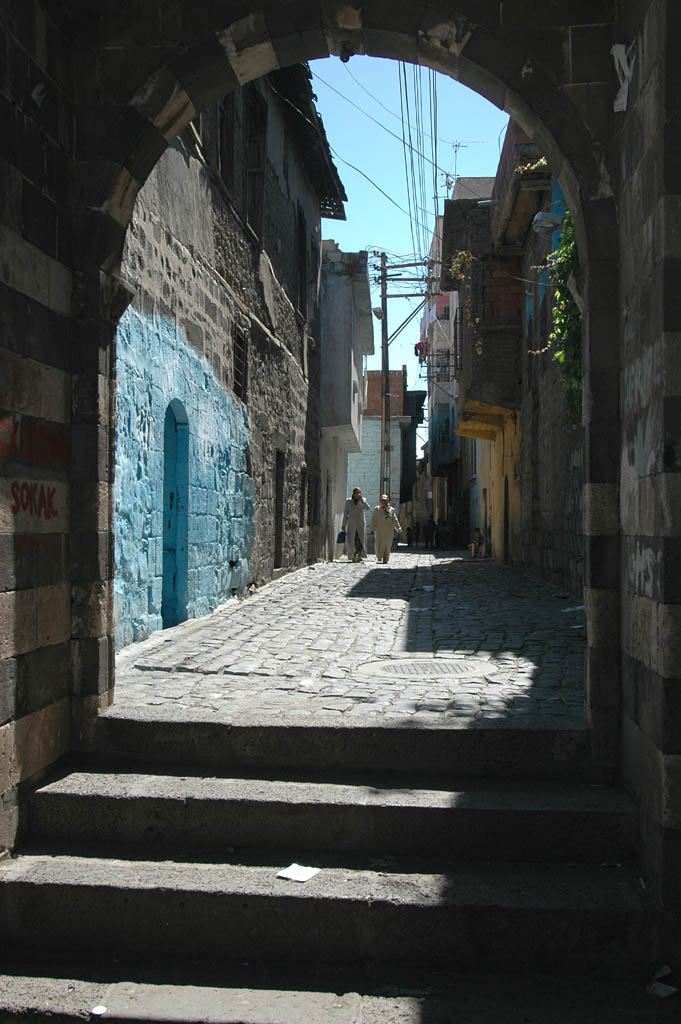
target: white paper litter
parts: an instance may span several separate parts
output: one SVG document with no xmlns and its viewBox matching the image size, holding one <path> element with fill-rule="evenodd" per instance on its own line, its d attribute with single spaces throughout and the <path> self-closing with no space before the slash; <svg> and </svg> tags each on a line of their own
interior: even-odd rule
<svg viewBox="0 0 681 1024">
<path fill-rule="evenodd" d="M 94 1015 L 101 1016 L 107 1012 L 107 1007 L 103 1005 L 98 1005 L 93 1007 L 90 1013 Z"/>
<path fill-rule="evenodd" d="M 646 992 L 649 994 L 657 996 L 661 998 L 667 998 L 674 995 L 679 991 L 676 987 L 670 986 L 658 981 L 655 981 L 648 985 Z"/>
<path fill-rule="evenodd" d="M 302 882 L 306 882 L 320 872 L 319 868 L 300 865 L 294 862 L 288 867 L 277 873 L 277 877 Z"/>
<path fill-rule="evenodd" d="M 582 611 L 586 610 L 584 605 L 580 605 L 578 606 L 573 606 L 569 608 L 561 609 L 561 613 L 565 614 L 575 612 Z"/>
</svg>

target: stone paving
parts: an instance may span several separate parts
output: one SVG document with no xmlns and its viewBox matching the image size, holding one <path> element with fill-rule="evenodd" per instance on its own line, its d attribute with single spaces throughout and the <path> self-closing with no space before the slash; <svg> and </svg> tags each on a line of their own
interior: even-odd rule
<svg viewBox="0 0 681 1024">
<path fill-rule="evenodd" d="M 204 618 L 189 621 L 125 648 L 116 659 L 116 703 L 120 708 L 175 708 L 174 715 L 213 713 L 222 720 L 248 715 L 372 721 L 412 718 L 424 724 L 462 719 L 543 725 L 553 721 L 584 720 L 584 674 L 586 623 L 582 602 L 526 572 L 457 552 L 438 552 L 401 548 L 384 567 L 371 558 L 357 565 L 343 560 L 306 567 L 276 579 L 243 599 L 235 599 Z"/>
</svg>

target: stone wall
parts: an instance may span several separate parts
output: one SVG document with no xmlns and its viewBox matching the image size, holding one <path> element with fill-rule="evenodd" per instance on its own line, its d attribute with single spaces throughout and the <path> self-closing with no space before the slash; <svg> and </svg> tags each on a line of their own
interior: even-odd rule
<svg viewBox="0 0 681 1024">
<path fill-rule="evenodd" d="M 106 656 L 106 627 L 105 617 L 97 616 L 96 599 L 86 584 L 93 569 L 103 571 L 99 594 L 106 593 L 106 515 L 101 516 L 100 537 L 84 536 L 95 493 L 84 481 L 83 444 L 92 415 L 92 380 L 73 375 L 75 350 L 83 343 L 73 333 L 72 213 L 73 79 L 71 25 L 58 7 L 49 12 L 42 4 L 29 1 L 0 5 L 0 120 L 3 142 L 0 154 L 0 851 L 13 843 L 19 819 L 15 789 L 69 751 L 73 742 L 71 696 L 75 685 L 96 689 L 100 674 L 95 670 L 84 683 L 79 670 L 92 654 Z"/>
<path fill-rule="evenodd" d="M 641 800 L 643 848 L 648 877 L 669 906 L 681 907 L 681 640 L 681 385 L 679 275 L 681 267 L 681 167 L 678 144 L 681 86 L 678 44 L 681 34 L 681 10 L 671 1 L 646 4 L 645 18 L 631 20 L 626 38 L 636 43 L 636 60 L 626 111 L 619 115 L 620 143 L 618 171 L 622 182 L 620 231 L 622 243 L 621 337 L 621 382 L 619 396 L 622 420 L 620 472 L 620 524 L 622 535 L 622 654 L 624 767 L 628 783 Z"/>
<path fill-rule="evenodd" d="M 129 309 L 119 327 L 117 350 L 117 415 L 114 525 L 116 554 L 114 596 L 116 643 L 120 645 L 141 639 L 162 626 L 163 551 L 164 419 L 169 404 L 179 401 L 188 420 L 188 510 L 186 618 L 207 614 L 232 594 L 242 591 L 252 578 L 253 516 L 253 482 L 246 470 L 246 454 L 251 446 L 245 407 L 218 384 L 209 363 L 198 355 L 173 321 L 145 316 Z"/>
<path fill-rule="evenodd" d="M 179 401 L 189 435 L 186 587 L 180 619 L 206 613 L 253 582 L 269 578 L 275 568 L 290 568 L 320 556 L 322 539 L 322 500 L 319 461 L 319 360 L 312 328 L 317 328 L 317 297 L 311 272 L 306 318 L 295 308 L 296 261 L 277 259 L 282 237 L 287 249 L 299 209 L 305 209 L 310 225 L 308 260 L 312 268 L 319 225 L 315 200 L 292 151 L 287 154 L 289 181 L 281 179 L 282 133 L 276 102 L 262 85 L 259 93 L 269 100 L 263 234 L 269 241 L 272 257 L 243 222 L 244 192 L 239 177 L 228 191 L 217 167 L 217 107 L 203 116 L 201 150 L 188 136 L 177 141 L 162 157 L 137 200 L 124 255 L 124 271 L 136 288 L 134 310 L 127 313 L 118 331 L 115 529 L 116 563 L 114 614 L 117 644 L 139 639 L 172 620 L 163 617 L 161 595 L 170 564 L 163 570 L 163 439 L 166 408 Z M 246 346 L 246 392 L 235 383 L 236 345 Z M 284 472 L 277 497 L 276 474 Z"/>
<path fill-rule="evenodd" d="M 580 594 L 584 583 L 584 540 L 583 501 L 584 467 L 583 437 L 578 423 L 571 418 L 560 378 L 560 368 L 555 356 L 560 343 L 549 338 L 553 330 L 553 289 L 544 266 L 549 255 L 558 248 L 561 230 L 539 234 L 530 230 L 519 276 L 525 278 L 525 300 L 523 312 L 523 379 L 521 417 L 523 436 L 519 466 L 522 504 L 521 519 L 523 562 L 540 575 L 572 594 Z M 562 194 L 554 180 L 553 189 L 545 194 L 541 209 L 562 216 L 565 211 Z"/>
<path fill-rule="evenodd" d="M 642 807 L 643 864 L 653 892 L 678 912 L 681 853 L 679 674 L 678 538 L 681 531 L 679 477 L 679 185 L 679 125 L 681 9 L 675 0 L 633 0 L 536 4 L 532 32 L 527 29 L 527 5 L 458 0 L 453 25 L 453 5 L 434 0 L 427 10 L 406 0 L 358 6 L 301 0 L 293 22 L 277 0 L 240 4 L 233 23 L 222 5 L 177 1 L 169 19 L 163 6 L 124 0 L 98 7 L 97 17 L 82 18 L 83 5 L 66 0 L 5 0 L 0 6 L 0 108 L 5 144 L 0 160 L 0 290 L 3 360 L 14 364 L 18 386 L 3 398 L 3 528 L 1 609 L 3 718 L 0 728 L 0 790 L 4 795 L 2 844 L 14 842 L 13 792 L 82 742 L 84 730 L 112 696 L 111 520 L 113 333 L 131 293 L 116 275 L 136 194 L 173 138 L 216 98 L 276 67 L 331 53 L 405 59 L 449 73 L 513 114 L 545 153 L 575 213 L 583 265 L 585 402 L 583 419 L 585 552 L 585 599 L 589 629 L 587 701 L 594 764 L 623 776 Z M 610 49 L 614 41 L 636 45 L 626 110 L 612 110 L 619 87 Z M 61 397 L 48 409 L 31 381 L 44 374 Z M 289 466 L 314 429 L 307 423 L 291 440 Z M 15 520 L 13 482 L 18 482 L 22 517 Z M 287 435 L 269 441 L 290 450 Z M 43 532 L 55 519 L 56 537 Z"/>
</svg>

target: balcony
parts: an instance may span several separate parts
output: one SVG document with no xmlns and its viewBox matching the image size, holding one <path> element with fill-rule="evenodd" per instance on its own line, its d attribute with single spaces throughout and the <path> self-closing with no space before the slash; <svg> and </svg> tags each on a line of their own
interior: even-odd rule
<svg viewBox="0 0 681 1024">
<path fill-rule="evenodd" d="M 456 436 L 455 438 L 446 440 L 440 440 L 434 439 L 431 443 L 430 461 L 431 467 L 431 475 L 436 476 L 445 476 L 460 457 L 460 441 Z"/>
</svg>

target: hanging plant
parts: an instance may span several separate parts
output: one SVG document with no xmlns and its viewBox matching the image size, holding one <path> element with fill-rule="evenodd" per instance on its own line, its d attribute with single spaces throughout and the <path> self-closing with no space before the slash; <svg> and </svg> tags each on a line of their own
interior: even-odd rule
<svg viewBox="0 0 681 1024">
<path fill-rule="evenodd" d="M 452 257 L 450 265 L 450 273 L 452 277 L 460 281 L 464 279 L 466 270 L 470 269 L 472 261 L 472 252 L 465 250 L 461 250 Z"/>
<path fill-rule="evenodd" d="M 547 262 L 550 280 L 554 287 L 552 315 L 553 329 L 549 336 L 549 346 L 554 348 L 554 360 L 559 364 L 560 380 L 565 396 L 568 417 L 574 425 L 581 424 L 582 395 L 582 318 L 568 285 L 569 278 L 578 267 L 578 258 L 572 217 L 569 210 L 564 220 L 559 246 L 548 258 Z"/>
</svg>

